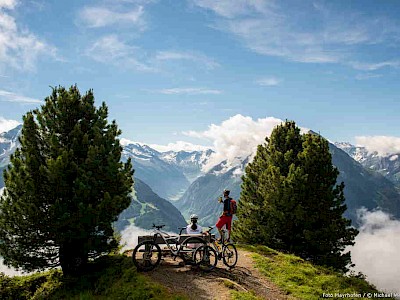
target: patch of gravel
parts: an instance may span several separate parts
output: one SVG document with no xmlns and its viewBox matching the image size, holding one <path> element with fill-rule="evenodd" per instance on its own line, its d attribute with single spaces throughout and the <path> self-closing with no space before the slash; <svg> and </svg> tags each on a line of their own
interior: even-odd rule
<svg viewBox="0 0 400 300">
<path fill-rule="evenodd" d="M 152 271 L 143 273 L 148 278 L 163 285 L 173 292 L 186 295 L 189 299 L 204 300 L 213 300 L 211 299 L 226 300 L 231 299 L 231 290 L 244 291 L 252 291 L 258 296 L 263 299 L 294 299 L 288 296 L 265 277 L 254 267 L 253 259 L 251 257 L 252 253 L 244 250 L 238 250 L 239 257 L 237 265 L 234 269 L 229 269 L 223 265 L 222 261 L 218 262 L 217 268 L 210 272 L 205 272 L 194 267 L 188 266 L 179 266 L 180 259 L 174 260 L 165 256 L 160 265 Z"/>
</svg>

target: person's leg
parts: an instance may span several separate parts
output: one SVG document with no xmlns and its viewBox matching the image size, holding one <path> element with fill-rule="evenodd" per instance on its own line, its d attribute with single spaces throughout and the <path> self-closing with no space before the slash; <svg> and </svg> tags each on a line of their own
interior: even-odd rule
<svg viewBox="0 0 400 300">
<path fill-rule="evenodd" d="M 227 242 L 231 241 L 230 240 L 231 234 L 232 221 L 232 217 L 230 217 L 226 225 L 226 226 L 228 230 L 228 237 Z"/>
<path fill-rule="evenodd" d="M 219 230 L 218 231 L 220 236 L 219 241 L 222 241 L 222 235 L 223 235 L 222 231 L 222 227 L 217 229 Z"/>
<path fill-rule="evenodd" d="M 223 217 L 220 217 L 217 223 L 216 222 L 216 226 L 220 235 L 220 240 L 219 238 L 220 242 L 222 238 L 222 228 L 224 224 L 223 221 Z"/>
</svg>

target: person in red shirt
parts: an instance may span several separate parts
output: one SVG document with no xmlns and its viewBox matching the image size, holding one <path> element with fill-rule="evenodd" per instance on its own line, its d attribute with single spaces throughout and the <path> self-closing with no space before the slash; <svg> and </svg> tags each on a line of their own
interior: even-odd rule
<svg viewBox="0 0 400 300">
<path fill-rule="evenodd" d="M 231 226 L 233 214 L 232 216 L 231 211 L 231 202 L 232 198 L 229 197 L 230 191 L 225 189 L 223 192 L 224 198 L 224 200 L 222 201 L 221 197 L 219 202 L 223 202 L 223 203 L 224 207 L 223 208 L 223 212 L 220 217 L 216 224 L 216 226 L 220 234 L 220 237 L 222 237 L 222 227 L 225 225 L 228 231 L 228 241 L 230 240 Z"/>
</svg>

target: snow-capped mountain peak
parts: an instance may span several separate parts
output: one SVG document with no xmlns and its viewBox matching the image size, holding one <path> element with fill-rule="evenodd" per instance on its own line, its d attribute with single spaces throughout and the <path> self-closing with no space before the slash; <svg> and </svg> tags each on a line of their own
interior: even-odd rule
<svg viewBox="0 0 400 300">
<path fill-rule="evenodd" d="M 159 157 L 159 158 L 168 163 L 179 167 L 188 179 L 191 182 L 204 173 L 204 167 L 208 162 L 211 156 L 214 152 L 210 149 L 206 150 L 188 151 L 183 150 L 179 151 L 172 151 L 162 152 Z"/>
<path fill-rule="evenodd" d="M 400 153 L 396 154 L 380 155 L 377 151 L 372 152 L 368 151 L 366 147 L 356 146 L 349 143 L 345 143 L 335 143 L 335 146 L 341 149 L 347 153 L 351 157 L 355 160 L 362 164 L 365 168 L 376 171 L 380 173 L 396 184 L 400 184 Z"/>
<path fill-rule="evenodd" d="M 355 146 L 350 143 L 346 142 L 335 142 L 334 145 L 338 148 L 344 151 L 348 154 L 355 160 L 361 163 L 367 159 L 368 159 L 368 157 L 372 155 L 376 155 L 376 153 L 369 153 L 367 149 L 365 147 Z"/>
<path fill-rule="evenodd" d="M 22 127 L 22 125 L 18 125 L 18 126 L 11 130 L 7 132 L 4 132 L 0 134 L 0 167 L 3 166 L 7 165 L 9 162 L 9 157 L 16 149 L 19 145 L 19 141 L 18 140 Z"/>
<path fill-rule="evenodd" d="M 339 148 L 343 150 L 344 149 L 349 149 L 355 147 L 355 146 L 348 142 L 335 142 L 334 145 Z"/>
</svg>

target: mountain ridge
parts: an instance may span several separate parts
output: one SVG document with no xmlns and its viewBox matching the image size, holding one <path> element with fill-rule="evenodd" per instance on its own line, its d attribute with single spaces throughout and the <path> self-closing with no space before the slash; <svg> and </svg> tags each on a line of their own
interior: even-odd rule
<svg viewBox="0 0 400 300">
<path fill-rule="evenodd" d="M 332 163 L 337 167 L 340 172 L 337 179 L 338 184 L 344 180 L 345 186 L 345 196 L 348 209 L 345 213 L 345 217 L 350 218 L 357 227 L 358 223 L 357 209 L 364 207 L 370 210 L 380 209 L 399 219 L 400 217 L 400 194 L 395 184 L 381 174 L 365 168 L 351 157 L 344 151 L 338 148 L 334 144 L 329 143 L 330 151 L 332 155 Z M 235 180 L 232 176 L 237 167 L 233 167 L 223 172 L 225 161 L 194 181 L 182 197 L 175 203 L 185 217 L 194 212 L 200 216 L 200 221 L 206 225 L 213 225 L 217 220 L 221 211 L 216 200 L 222 193 L 223 189 L 227 188 L 231 190 L 232 198 L 239 199 L 241 180 L 239 175 Z M 242 161 L 241 171 L 243 172 L 246 165 L 249 159 L 249 156 L 246 163 Z"/>
<path fill-rule="evenodd" d="M 214 152 L 210 149 L 198 151 L 170 151 L 160 152 L 145 144 L 139 143 L 126 143 L 123 148 L 122 161 L 132 157 L 135 173 L 135 178 L 140 180 L 161 198 L 169 200 L 179 209 L 186 218 L 192 213 L 197 213 L 202 218 L 205 225 L 214 224 L 220 212 L 220 208 L 216 200 L 220 196 L 223 189 L 228 188 L 232 191 L 232 196 L 238 200 L 240 194 L 241 176 L 244 172 L 245 166 L 250 158 L 236 158 L 234 162 L 223 161 L 205 172 L 204 167 Z M 356 209 L 363 206 L 369 209 L 375 209 L 380 208 L 398 218 L 400 217 L 399 185 L 382 168 L 369 166 L 365 164 L 373 159 L 382 159 L 376 153 L 371 154 L 363 147 L 355 147 L 349 143 L 341 143 L 329 143 L 333 163 L 340 171 L 338 182 L 345 181 L 345 193 L 348 210 L 345 215 L 355 221 L 357 220 Z M 5 167 L 10 155 L 18 145 L 18 136 L 22 125 L 7 132 L 0 134 L 2 149 L 6 149 L 0 157 L 0 169 Z M 399 159 L 393 155 L 384 159 L 390 162 L 396 167 Z M 0 188 L 4 185 L 0 173 Z M 393 175 L 397 175 L 395 167 Z"/>
<path fill-rule="evenodd" d="M 194 213 L 199 216 L 199 223 L 205 226 L 215 224 L 215 223 L 222 211 L 221 205 L 217 200 L 219 196 L 222 196 L 222 191 L 227 188 L 231 191 L 230 196 L 235 199 L 239 198 L 240 194 L 241 174 L 243 174 L 245 166 L 249 160 L 249 156 L 243 161 L 236 165 L 232 166 L 226 161 L 224 161 L 214 167 L 205 174 L 201 176 L 193 182 L 182 197 L 174 203 L 181 212 L 186 217 Z"/>
<path fill-rule="evenodd" d="M 375 151 L 368 151 L 366 147 L 356 146 L 349 143 L 343 142 L 339 142 L 334 145 L 349 154 L 348 155 L 361 164 L 367 169 L 370 169 L 379 173 L 390 180 L 400 189 L 400 153 L 393 153 L 382 155 Z"/>
<path fill-rule="evenodd" d="M 187 151 L 174 151 L 160 152 L 147 145 L 139 143 L 128 143 L 123 148 L 122 161 L 132 158 L 136 177 L 144 181 L 158 194 L 162 197 L 172 201 L 179 199 L 184 192 L 195 179 L 203 173 L 203 168 L 206 163 L 213 152 L 211 149 L 207 150 Z"/>
<path fill-rule="evenodd" d="M 145 183 L 139 179 L 135 177 L 134 190 L 132 194 L 132 200 L 130 206 L 121 213 L 115 223 L 117 230 L 121 231 L 130 225 L 134 225 L 144 229 L 152 229 L 152 224 L 162 224 L 166 225 L 164 230 L 178 232 L 178 228 L 186 225 L 187 224 L 184 218 L 180 212 L 175 206 L 165 199 L 162 198 L 158 195 Z"/>
</svg>

